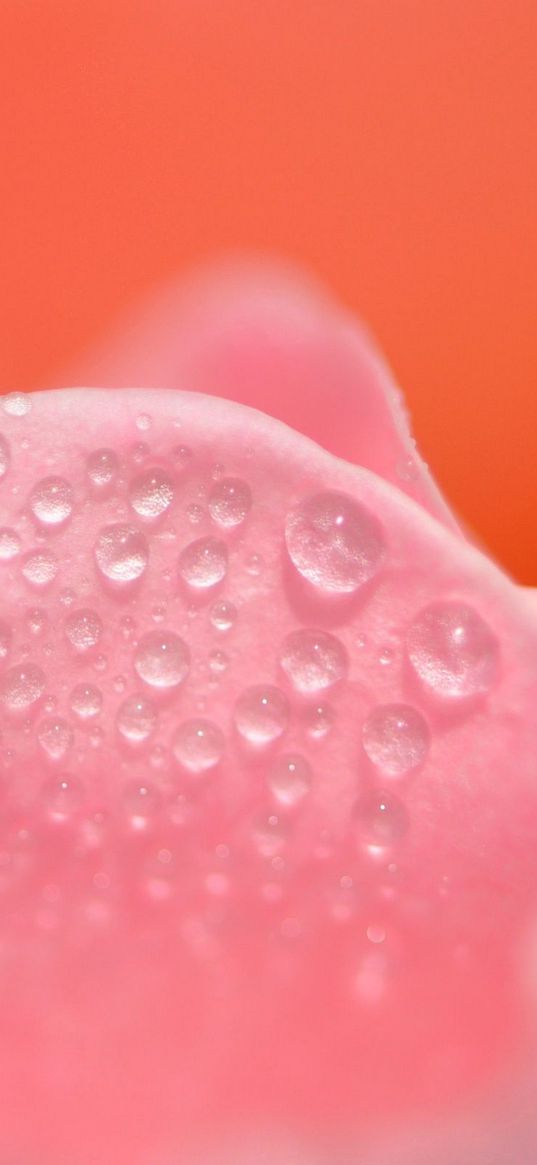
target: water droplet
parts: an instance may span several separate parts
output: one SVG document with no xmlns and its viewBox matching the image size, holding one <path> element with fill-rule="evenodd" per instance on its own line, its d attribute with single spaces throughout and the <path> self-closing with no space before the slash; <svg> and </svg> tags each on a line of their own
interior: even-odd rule
<svg viewBox="0 0 537 1165">
<path fill-rule="evenodd" d="M 155 519 L 168 510 L 173 500 L 174 494 L 173 486 L 170 478 L 164 471 L 158 468 L 148 468 L 131 482 L 129 489 L 130 504 L 139 515 L 147 519 Z"/>
<path fill-rule="evenodd" d="M 194 525 L 200 524 L 204 517 L 204 511 L 203 507 L 195 503 L 188 505 L 186 511 L 187 516 L 190 522 Z"/>
<path fill-rule="evenodd" d="M 365 721 L 362 730 L 362 737 L 364 749 L 372 763 L 389 775 L 399 777 L 414 769 L 424 761 L 430 747 L 430 735 L 428 727 L 422 715 L 413 707 L 403 704 L 386 704 L 375 707 Z"/>
<path fill-rule="evenodd" d="M 30 412 L 32 405 L 31 398 L 25 394 L 17 392 L 11 392 L 2 398 L 2 404 L 5 413 L 11 416 L 21 417 L 26 415 Z"/>
<path fill-rule="evenodd" d="M 375 847 L 384 848 L 389 847 L 397 842 L 406 833 L 408 826 L 408 816 L 405 806 L 397 797 L 390 793 L 377 792 L 371 794 L 362 801 L 359 807 L 360 832 L 364 840 Z"/>
<path fill-rule="evenodd" d="M 35 587 L 43 588 L 51 584 L 58 572 L 59 565 L 56 556 L 47 548 L 31 550 L 23 558 L 21 564 L 21 570 L 24 577 L 29 584 Z"/>
<path fill-rule="evenodd" d="M 145 783 L 140 785 L 133 783 L 124 788 L 122 799 L 123 809 L 131 827 L 137 831 L 146 830 L 160 809 L 160 798 L 157 791 L 151 786 Z"/>
<path fill-rule="evenodd" d="M 39 481 L 32 491 L 30 497 L 30 508 L 35 518 L 46 527 L 57 527 L 66 522 L 71 515 L 73 507 L 72 500 L 72 490 L 70 484 L 64 478 L 57 476 L 50 476 Z"/>
<path fill-rule="evenodd" d="M 220 480 L 211 491 L 208 502 L 208 506 L 211 516 L 219 525 L 230 528 L 240 525 L 245 519 L 251 507 L 251 492 L 247 483 L 239 478 L 228 477 Z"/>
<path fill-rule="evenodd" d="M 151 428 L 152 422 L 152 418 L 150 414 L 142 413 L 137 416 L 136 421 L 136 426 L 138 430 L 143 432 L 147 431 Z"/>
<path fill-rule="evenodd" d="M 105 448 L 93 451 L 87 458 L 86 469 L 91 485 L 97 492 L 104 494 L 113 487 L 119 470 L 119 464 L 117 456 L 113 450 Z"/>
<path fill-rule="evenodd" d="M 287 834 L 284 826 L 277 814 L 260 814 L 253 822 L 253 839 L 256 848 L 261 857 L 269 859 L 274 858 L 284 849 L 287 838 Z"/>
<path fill-rule="evenodd" d="M 118 523 L 101 528 L 95 548 L 95 555 L 98 568 L 105 578 L 117 584 L 129 584 L 140 578 L 146 569 L 149 558 L 149 548 L 145 536 L 134 526 Z"/>
<path fill-rule="evenodd" d="M 421 611 L 407 632 L 407 650 L 410 661 L 421 682 L 440 698 L 461 699 L 475 696 L 486 691 L 491 685 L 496 675 L 498 662 L 498 643 L 487 625 L 473 608 L 460 601 L 445 601 L 433 604 Z"/>
<path fill-rule="evenodd" d="M 209 653 L 209 666 L 212 672 L 217 674 L 226 670 L 229 665 L 229 657 L 222 651 L 216 650 Z"/>
<path fill-rule="evenodd" d="M 140 744 L 146 741 L 155 730 L 157 719 L 154 707 L 144 695 L 135 694 L 124 701 L 118 710 L 116 721 L 118 730 L 123 738 L 131 744 Z"/>
<path fill-rule="evenodd" d="M 66 621 L 65 630 L 68 640 L 75 649 L 82 652 L 92 648 L 99 642 L 103 629 L 102 621 L 95 611 L 88 609 L 81 609 L 72 613 Z"/>
<path fill-rule="evenodd" d="M 34 635 L 38 635 L 41 634 L 47 622 L 47 616 L 45 612 L 38 608 L 30 608 L 27 613 L 27 623 L 29 631 Z"/>
<path fill-rule="evenodd" d="M 179 561 L 179 571 L 184 581 L 191 587 L 197 590 L 201 590 L 213 587 L 224 579 L 227 571 L 227 546 L 221 541 L 211 537 L 199 539 L 191 543 L 182 551 Z"/>
<path fill-rule="evenodd" d="M 90 684 L 81 683 L 75 686 L 70 695 L 70 706 L 73 713 L 83 720 L 90 719 L 98 715 L 101 710 L 103 700 L 101 690 Z"/>
<path fill-rule="evenodd" d="M 43 720 L 38 724 L 36 733 L 38 742 L 43 751 L 51 761 L 58 762 L 64 758 L 73 741 L 73 733 L 67 721 L 60 719 L 48 718 Z"/>
<path fill-rule="evenodd" d="M 292 809 L 299 805 L 307 795 L 311 786 L 311 771 L 309 763 L 303 756 L 296 754 L 285 754 L 276 759 L 270 770 L 268 780 L 269 787 L 274 797 L 282 807 Z"/>
<path fill-rule="evenodd" d="M 306 725 L 308 733 L 313 739 L 320 740 L 325 738 L 330 732 L 335 720 L 335 713 L 329 705 L 319 704 L 307 710 L 306 719 Z"/>
<path fill-rule="evenodd" d="M 180 471 L 186 469 L 192 458 L 192 451 L 187 445 L 180 445 L 172 449 L 171 454 L 175 467 Z"/>
<path fill-rule="evenodd" d="M 225 632 L 231 629 L 236 621 L 237 613 L 235 606 L 230 602 L 226 600 L 221 600 L 213 605 L 210 612 L 210 619 L 214 628 L 221 632 Z"/>
<path fill-rule="evenodd" d="M 5 622 L 0 620 L 0 661 L 3 661 L 8 655 L 10 647 L 12 635 L 10 627 Z"/>
<path fill-rule="evenodd" d="M 284 640 L 280 654 L 280 664 L 294 687 L 299 691 L 306 694 L 314 693 L 332 686 L 344 677 L 347 671 L 347 655 L 344 647 L 336 637 L 327 632 L 310 629 L 300 629 L 287 635 Z"/>
<path fill-rule="evenodd" d="M 215 767 L 221 759 L 225 748 L 225 739 L 223 733 L 219 727 L 211 721 L 203 719 L 191 719 L 180 724 L 175 733 L 172 742 L 173 755 L 179 764 L 190 772 L 197 774 L 203 773 Z"/>
<path fill-rule="evenodd" d="M 188 674 L 190 666 L 190 652 L 185 642 L 178 635 L 169 631 L 160 630 L 147 633 L 140 641 L 134 657 L 134 667 L 139 677 L 150 686 L 161 689 L 167 689 L 175 687 L 182 683 Z"/>
<path fill-rule="evenodd" d="M 43 804 L 51 820 L 58 824 L 63 824 L 75 815 L 81 807 L 84 797 L 83 785 L 71 774 L 62 774 L 61 777 L 51 779 L 42 786 L 41 795 Z"/>
<path fill-rule="evenodd" d="M 18 555 L 20 551 L 21 545 L 20 539 L 16 531 L 10 528 L 4 527 L 0 529 L 0 561 L 9 561 Z"/>
<path fill-rule="evenodd" d="M 375 575 L 380 565 L 385 549 L 385 544 L 380 524 L 372 514 L 347 495 L 338 492 L 326 491 L 305 499 L 289 513 L 286 523 L 285 537 L 289 555 L 298 572 L 310 583 L 321 590 L 335 594 L 351 594 Z"/>
<path fill-rule="evenodd" d="M 27 713 L 32 710 L 44 694 L 46 682 L 44 673 L 41 668 L 34 664 L 29 663 L 14 667 L 3 673 L 0 682 L 0 702 L 6 711 L 15 715 Z"/>
<path fill-rule="evenodd" d="M 0 480 L 5 476 L 10 464 L 10 449 L 7 441 L 0 433 Z"/>
<path fill-rule="evenodd" d="M 235 724 L 240 735 L 249 743 L 256 746 L 268 745 L 280 737 L 287 727 L 289 716 L 289 705 L 286 697 L 280 689 L 271 685 L 257 685 L 246 689 L 238 699 L 235 709 Z"/>
<path fill-rule="evenodd" d="M 245 562 L 246 569 L 250 575 L 257 577 L 261 575 L 264 567 L 264 561 L 261 555 L 257 553 L 250 554 Z"/>
</svg>

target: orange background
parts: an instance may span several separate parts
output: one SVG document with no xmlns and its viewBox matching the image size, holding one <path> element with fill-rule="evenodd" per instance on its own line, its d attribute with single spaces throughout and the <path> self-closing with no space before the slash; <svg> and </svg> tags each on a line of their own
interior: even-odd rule
<svg viewBox="0 0 537 1165">
<path fill-rule="evenodd" d="M 456 508 L 519 579 L 537 584 L 537 231 L 537 0 L 62 0 L 0 0 L 0 84 L 3 90 L 1 176 L 0 387 L 36 385 L 107 328 L 118 312 L 156 282 L 227 248 L 258 248 L 303 262 L 369 321 L 405 389 L 419 442 Z"/>
</svg>

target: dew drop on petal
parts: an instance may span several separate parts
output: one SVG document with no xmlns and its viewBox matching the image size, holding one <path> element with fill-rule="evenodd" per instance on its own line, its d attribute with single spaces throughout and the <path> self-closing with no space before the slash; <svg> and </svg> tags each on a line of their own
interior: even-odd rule
<svg viewBox="0 0 537 1165">
<path fill-rule="evenodd" d="M 238 699 L 235 709 L 235 724 L 238 731 L 245 741 L 254 746 L 268 745 L 278 739 L 286 730 L 289 718 L 289 706 L 285 694 L 277 687 L 270 685 L 256 685 L 246 689 Z"/>
<path fill-rule="evenodd" d="M 45 527 L 57 527 L 66 522 L 71 515 L 73 507 L 71 485 L 64 478 L 57 476 L 49 476 L 38 482 L 32 491 L 30 497 L 30 507 L 33 514 L 39 523 Z"/>
<path fill-rule="evenodd" d="M 208 504 L 210 514 L 214 521 L 222 526 L 231 528 L 240 525 L 245 519 L 251 507 L 251 492 L 247 483 L 239 478 L 228 477 L 220 479 L 210 493 Z"/>
<path fill-rule="evenodd" d="M 0 433 L 0 480 L 5 476 L 10 464 L 10 449 L 7 441 Z"/>
<path fill-rule="evenodd" d="M 150 686 L 160 689 L 174 688 L 183 682 L 188 674 L 190 666 L 190 654 L 187 644 L 175 633 L 163 630 L 155 630 L 144 635 L 139 642 L 134 658 L 134 667 L 139 677 Z"/>
<path fill-rule="evenodd" d="M 397 777 L 402 776 L 422 764 L 428 752 L 430 744 L 430 733 L 426 722 L 422 715 L 412 706 L 404 704 L 386 704 L 375 707 L 368 716 L 363 724 L 362 735 L 363 746 L 367 755 L 374 765 L 390 776 Z"/>
<path fill-rule="evenodd" d="M 123 739 L 132 744 L 140 744 L 148 740 L 156 728 L 157 718 L 156 712 L 150 701 L 143 695 L 136 694 L 127 698 L 118 709 L 116 721 L 118 730 Z"/>
<path fill-rule="evenodd" d="M 21 562 L 21 572 L 28 583 L 37 588 L 45 588 L 53 582 L 58 572 L 59 566 L 56 556 L 47 548 L 27 552 Z"/>
<path fill-rule="evenodd" d="M 285 535 L 287 548 L 290 558 L 300 575 L 319 590 L 334 594 L 351 594 L 374 576 L 378 570 L 385 550 L 384 536 L 379 521 L 367 510 L 342 492 L 326 491 L 308 497 L 291 510 L 286 521 Z"/>
<path fill-rule="evenodd" d="M 488 690 L 496 677 L 498 665 L 498 643 L 491 630 L 474 608 L 461 601 L 439 601 L 423 609 L 407 631 L 407 650 L 409 659 L 420 681 L 436 696 L 450 700 L 465 699 L 476 696 Z"/>
<path fill-rule="evenodd" d="M 221 600 L 213 605 L 210 611 L 210 619 L 213 626 L 216 630 L 223 632 L 229 631 L 233 626 L 236 620 L 237 612 L 234 604 L 227 600 Z"/>
<path fill-rule="evenodd" d="M 41 800 L 46 813 L 50 820 L 57 824 L 63 824 L 76 815 L 83 803 L 84 797 L 84 787 L 73 775 L 65 773 L 44 783 L 41 790 Z"/>
<path fill-rule="evenodd" d="M 123 789 L 122 802 L 123 811 L 132 829 L 139 832 L 146 830 L 160 809 L 160 798 L 157 791 L 150 785 L 145 783 L 139 784 L 131 783 Z"/>
<path fill-rule="evenodd" d="M 89 454 L 86 464 L 86 469 L 90 484 L 96 492 L 105 493 L 112 488 L 116 480 L 119 468 L 119 464 L 117 456 L 113 450 L 106 448 L 96 450 Z"/>
<path fill-rule="evenodd" d="M 364 842 L 380 848 L 387 848 L 398 842 L 404 835 L 408 828 L 408 815 L 405 807 L 401 800 L 390 792 L 377 791 L 364 798 L 359 807 L 358 814 L 360 834 Z"/>
<path fill-rule="evenodd" d="M 100 689 L 90 684 L 80 683 L 74 687 L 70 695 L 70 707 L 74 714 L 82 720 L 86 720 L 91 719 L 99 714 L 101 710 L 103 701 L 102 693 Z"/>
<path fill-rule="evenodd" d="M 300 629 L 287 635 L 283 642 L 280 654 L 280 663 L 289 680 L 297 690 L 305 694 L 315 693 L 332 686 L 344 677 L 347 671 L 347 655 L 345 649 L 339 640 L 329 632 L 311 629 Z"/>
<path fill-rule="evenodd" d="M 26 713 L 32 710 L 44 694 L 46 683 L 45 674 L 39 666 L 30 663 L 14 667 L 4 672 L 0 680 L 0 703 L 8 713 L 18 715 Z"/>
<path fill-rule="evenodd" d="M 12 635 L 10 627 L 2 620 L 0 620 L 0 662 L 3 662 L 9 653 Z"/>
<path fill-rule="evenodd" d="M 42 750 L 51 761 L 58 762 L 64 758 L 73 741 L 73 732 L 68 722 L 62 719 L 46 718 L 38 724 L 36 734 L 39 745 Z"/>
<path fill-rule="evenodd" d="M 5 413 L 11 416 L 22 417 L 26 415 L 30 412 L 32 405 L 31 399 L 27 394 L 16 392 L 10 392 L 2 398 L 2 405 Z"/>
<path fill-rule="evenodd" d="M 172 752 L 177 762 L 188 771 L 194 774 L 204 773 L 216 766 L 222 758 L 225 746 L 225 740 L 223 732 L 214 722 L 201 718 L 196 718 L 185 721 L 179 725 L 174 734 L 172 741 Z"/>
<path fill-rule="evenodd" d="M 268 777 L 268 784 L 275 800 L 283 807 L 290 809 L 294 808 L 302 802 L 310 790 L 311 784 L 311 770 L 308 761 L 302 756 L 298 754 L 284 754 L 276 759 L 270 769 Z"/>
<path fill-rule="evenodd" d="M 20 538 L 14 529 L 7 527 L 2 527 L 0 530 L 0 561 L 9 561 L 14 558 L 20 553 L 21 545 Z"/>
<path fill-rule="evenodd" d="M 77 651 L 84 652 L 94 647 L 100 639 L 103 629 L 102 621 L 96 612 L 90 609 L 81 609 L 72 613 L 66 621 L 65 630 L 66 636 L 70 643 Z"/>
<path fill-rule="evenodd" d="M 335 721 L 335 713 L 332 707 L 326 704 L 318 704 L 308 709 L 306 716 L 306 728 L 309 735 L 316 740 L 322 740 L 329 734 Z"/>
<path fill-rule="evenodd" d="M 149 548 L 145 535 L 134 526 L 118 523 L 103 527 L 98 536 L 95 548 L 95 557 L 99 571 L 107 579 L 116 584 L 129 584 L 140 578 L 145 572 L 149 558 Z"/>
<path fill-rule="evenodd" d="M 159 468 L 148 468 L 131 482 L 129 489 L 129 496 L 130 504 L 137 514 L 146 519 L 154 519 L 160 516 L 168 510 L 173 500 L 174 494 L 172 482 L 169 476 Z"/>
<path fill-rule="evenodd" d="M 179 559 L 179 569 L 181 577 L 192 589 L 203 590 L 214 586 L 223 580 L 226 574 L 228 557 L 226 544 L 219 540 L 209 537 L 196 540 L 188 545 L 182 552 Z"/>
</svg>

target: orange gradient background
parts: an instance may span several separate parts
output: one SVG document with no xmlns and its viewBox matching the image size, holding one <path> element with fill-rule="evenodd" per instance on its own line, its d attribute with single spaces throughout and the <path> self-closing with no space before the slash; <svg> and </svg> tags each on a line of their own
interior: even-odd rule
<svg viewBox="0 0 537 1165">
<path fill-rule="evenodd" d="M 392 365 L 411 408 L 416 435 L 443 488 L 471 528 L 521 581 L 537 583 L 537 67 L 537 4 L 530 0 L 0 0 L 1 163 L 0 388 L 31 387 L 45 381 L 76 352 L 105 333 L 120 312 L 161 281 L 207 258 L 238 248 L 267 252 L 303 264 L 368 321 Z"/>
</svg>

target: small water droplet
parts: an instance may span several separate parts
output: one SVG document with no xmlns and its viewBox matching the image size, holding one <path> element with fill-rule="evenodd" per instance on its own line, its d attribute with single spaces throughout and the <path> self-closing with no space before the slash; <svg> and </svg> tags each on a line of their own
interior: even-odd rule
<svg viewBox="0 0 537 1165">
<path fill-rule="evenodd" d="M 122 802 L 123 810 L 132 828 L 137 831 L 146 830 L 160 809 L 160 798 L 158 792 L 151 786 L 145 783 L 141 784 L 131 783 L 123 790 Z"/>
<path fill-rule="evenodd" d="M 82 652 L 89 650 L 97 644 L 101 636 L 103 629 L 102 621 L 95 611 L 88 609 L 81 609 L 72 613 L 66 621 L 65 632 L 68 640 L 75 649 Z"/>
<path fill-rule="evenodd" d="M 251 492 L 247 483 L 239 478 L 227 477 L 219 480 L 209 495 L 208 506 L 211 516 L 219 525 L 230 528 L 235 527 L 243 523 L 251 507 Z"/>
<path fill-rule="evenodd" d="M 77 813 L 83 803 L 84 791 L 82 784 L 71 774 L 62 774 L 61 777 L 51 779 L 42 786 L 41 793 L 42 802 L 50 819 L 58 824 L 64 824 Z"/>
<path fill-rule="evenodd" d="M 259 814 L 253 822 L 253 837 L 254 845 L 261 857 L 271 859 L 280 854 L 284 848 L 287 840 L 287 832 L 280 818 L 275 814 Z"/>
<path fill-rule="evenodd" d="M 171 456 L 175 466 L 179 471 L 184 470 L 189 464 L 192 458 L 192 451 L 187 445 L 181 445 L 173 448 L 171 452 Z"/>
<path fill-rule="evenodd" d="M 90 719 L 98 715 L 101 710 L 103 700 L 101 690 L 90 684 L 81 683 L 75 686 L 70 695 L 70 707 L 73 713 L 83 720 Z"/>
<path fill-rule="evenodd" d="M 463 699 L 476 696 L 488 690 L 496 677 L 498 662 L 498 644 L 490 629 L 477 612 L 471 607 L 461 601 L 439 601 L 422 610 L 410 627 L 407 636 L 407 650 L 410 661 L 421 682 L 437 697 L 449 699 Z"/>
<path fill-rule="evenodd" d="M 389 847 L 398 842 L 408 829 L 408 815 L 404 804 L 393 794 L 380 791 L 371 794 L 362 801 L 358 810 L 360 829 L 363 840 L 376 847 L 383 848 Z"/>
<path fill-rule="evenodd" d="M 306 694 L 315 693 L 332 686 L 346 676 L 348 663 L 345 649 L 339 640 L 328 632 L 310 629 L 301 629 L 286 635 L 280 654 L 280 663 L 288 678 L 297 690 Z"/>
<path fill-rule="evenodd" d="M 211 537 L 199 539 L 191 543 L 182 551 L 179 561 L 179 570 L 182 578 L 192 589 L 201 590 L 210 588 L 221 582 L 226 575 L 228 558 L 226 545 L 221 541 Z"/>
<path fill-rule="evenodd" d="M 109 525 L 101 529 L 95 547 L 95 555 L 98 569 L 105 578 L 116 584 L 129 584 L 140 578 L 145 572 L 149 558 L 149 548 L 145 536 L 134 526 L 119 523 Z"/>
<path fill-rule="evenodd" d="M 264 567 L 264 561 L 261 555 L 257 553 L 250 554 L 245 563 L 247 572 L 254 577 L 260 576 Z"/>
<path fill-rule="evenodd" d="M 136 745 L 143 743 L 150 737 L 156 728 L 157 718 L 156 712 L 150 701 L 143 695 L 135 694 L 125 700 L 118 710 L 116 721 L 118 730 L 121 735 L 128 743 Z"/>
<path fill-rule="evenodd" d="M 275 799 L 283 808 L 292 809 L 298 806 L 309 793 L 311 785 L 311 770 L 308 761 L 302 756 L 298 754 L 284 754 L 276 759 L 269 772 L 268 781 L 269 787 Z"/>
<path fill-rule="evenodd" d="M 226 670 L 229 665 L 229 657 L 222 651 L 216 650 L 209 653 L 209 667 L 213 673 L 218 674 Z"/>
<path fill-rule="evenodd" d="M 0 661 L 3 661 L 7 656 L 9 652 L 11 642 L 12 634 L 10 627 L 2 620 L 0 620 Z"/>
<path fill-rule="evenodd" d="M 184 768 L 190 772 L 196 774 L 204 773 L 213 768 L 220 762 L 225 748 L 225 739 L 223 733 L 219 727 L 211 721 L 203 719 L 191 719 L 180 724 L 176 730 L 172 740 L 172 751 L 177 762 Z"/>
<path fill-rule="evenodd" d="M 134 657 L 134 667 L 140 678 L 150 686 L 161 689 L 169 689 L 177 686 L 183 682 L 188 674 L 190 666 L 190 653 L 186 643 L 172 631 L 156 630 L 145 634 L 140 641 Z"/>
<path fill-rule="evenodd" d="M 8 713 L 18 715 L 30 712 L 37 704 L 44 694 L 46 683 L 45 674 L 40 667 L 31 663 L 14 667 L 4 672 L 0 680 L 0 702 Z"/>
<path fill-rule="evenodd" d="M 17 556 L 20 552 L 21 544 L 20 539 L 16 531 L 11 528 L 3 527 L 0 530 L 0 561 L 9 561 Z"/>
<path fill-rule="evenodd" d="M 71 485 L 64 478 L 57 476 L 49 476 L 39 481 L 31 492 L 30 499 L 30 508 L 37 521 L 45 527 L 56 527 L 65 523 L 71 515 L 73 507 Z"/>
<path fill-rule="evenodd" d="M 256 685 L 246 689 L 238 699 L 235 709 L 235 724 L 240 735 L 250 744 L 256 746 L 268 745 L 278 739 L 286 730 L 289 718 L 289 705 L 286 697 L 280 689 L 271 685 Z"/>
<path fill-rule="evenodd" d="M 307 710 L 306 717 L 306 727 L 309 734 L 313 739 L 319 740 L 323 739 L 328 735 L 332 728 L 335 720 L 335 715 L 334 711 L 329 705 L 323 704 L 319 704 Z"/>
<path fill-rule="evenodd" d="M 31 398 L 26 394 L 15 392 L 11 392 L 2 398 L 2 405 L 5 413 L 11 416 L 22 417 L 26 415 L 30 412 L 32 405 Z"/>
<path fill-rule="evenodd" d="M 385 550 L 384 536 L 376 517 L 348 496 L 339 492 L 327 491 L 308 497 L 292 510 L 287 517 L 285 533 L 287 549 L 292 562 L 303 578 L 320 590 L 335 594 L 352 594 L 377 573 Z"/>
<path fill-rule="evenodd" d="M 222 632 L 227 632 L 233 627 L 236 620 L 237 614 L 235 606 L 227 600 L 221 600 L 213 605 L 210 611 L 210 619 L 214 628 Z"/>
<path fill-rule="evenodd" d="M 0 433 L 0 480 L 5 476 L 10 464 L 10 448 L 6 439 Z"/>
<path fill-rule="evenodd" d="M 201 523 L 204 517 L 204 511 L 203 507 L 196 503 L 192 503 L 186 507 L 186 513 L 189 521 L 194 525 Z"/>
<path fill-rule="evenodd" d="M 119 464 L 117 456 L 113 450 L 106 448 L 94 450 L 88 457 L 86 464 L 86 470 L 91 485 L 95 491 L 103 494 L 108 492 L 115 484 L 119 468 Z"/>
<path fill-rule="evenodd" d="M 21 562 L 21 572 L 28 583 L 35 587 L 44 588 L 52 583 L 58 573 L 59 565 L 57 558 L 50 549 L 44 548 L 30 551 L 24 556 Z"/>
<path fill-rule="evenodd" d="M 26 617 L 27 625 L 30 632 L 34 635 L 38 635 L 42 633 L 47 623 L 47 616 L 45 612 L 39 608 L 32 608 L 28 610 Z"/>
<path fill-rule="evenodd" d="M 168 510 L 174 498 L 174 490 L 170 477 L 161 468 L 148 468 L 131 482 L 129 489 L 129 497 L 132 508 L 142 517 L 148 519 L 156 519 Z"/>
<path fill-rule="evenodd" d="M 38 742 L 42 750 L 51 761 L 58 762 L 64 758 L 73 741 L 73 732 L 67 721 L 60 719 L 48 718 L 41 721 L 37 727 L 36 734 Z"/>
<path fill-rule="evenodd" d="M 143 432 L 147 431 L 151 428 L 152 424 L 152 418 L 150 414 L 142 413 L 137 416 L 136 421 L 136 426 L 139 431 Z"/>
<path fill-rule="evenodd" d="M 375 707 L 363 723 L 362 736 L 364 749 L 372 763 L 389 775 L 395 777 L 402 776 L 422 764 L 428 752 L 430 744 L 430 733 L 426 722 L 421 714 L 412 706 L 403 704 L 386 704 Z"/>
</svg>

